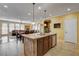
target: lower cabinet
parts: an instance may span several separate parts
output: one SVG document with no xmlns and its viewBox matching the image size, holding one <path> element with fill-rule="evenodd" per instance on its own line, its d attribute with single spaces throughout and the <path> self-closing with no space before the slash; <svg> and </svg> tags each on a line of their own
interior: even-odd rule
<svg viewBox="0 0 79 59">
<path fill-rule="evenodd" d="M 43 54 L 43 38 L 39 39 L 37 41 L 37 54 L 38 56 L 42 56 Z"/>
<path fill-rule="evenodd" d="M 37 40 L 37 55 L 40 56 L 44 55 L 47 51 L 56 45 L 56 35 L 51 36 L 53 35 L 45 37 L 44 37 Z"/>
<path fill-rule="evenodd" d="M 44 37 L 43 42 L 43 54 L 45 54 L 49 49 L 49 38 L 48 37 Z"/>
<path fill-rule="evenodd" d="M 50 35 L 52 36 L 41 37 L 43 38 L 34 39 L 24 38 L 24 51 L 25 55 L 30 56 L 42 56 L 50 49 L 55 46 L 56 46 L 57 42 L 57 38 L 56 35 Z"/>
<path fill-rule="evenodd" d="M 25 38 L 24 45 L 24 54 L 28 56 L 30 55 L 31 57 L 32 53 L 32 40 L 26 39 Z M 27 43 L 27 44 L 26 45 L 26 43 Z"/>
<path fill-rule="evenodd" d="M 49 36 L 48 39 L 49 39 L 48 44 L 49 42 L 49 49 L 53 48 L 52 47 L 52 36 Z"/>
</svg>

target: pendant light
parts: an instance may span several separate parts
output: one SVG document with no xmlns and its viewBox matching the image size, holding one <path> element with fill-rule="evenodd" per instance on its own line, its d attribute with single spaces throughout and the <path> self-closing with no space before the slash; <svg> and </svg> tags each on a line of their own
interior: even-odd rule
<svg viewBox="0 0 79 59">
<path fill-rule="evenodd" d="M 35 3 L 33 3 L 33 23 L 35 19 L 34 12 Z"/>
<path fill-rule="evenodd" d="M 35 3 L 31 3 L 33 4 L 33 20 L 32 18 L 33 26 L 33 30 L 35 30 L 35 23 L 34 22 L 35 18 L 34 11 Z"/>
<path fill-rule="evenodd" d="M 45 16 L 46 19 L 46 14 L 47 10 L 44 10 Z"/>
</svg>

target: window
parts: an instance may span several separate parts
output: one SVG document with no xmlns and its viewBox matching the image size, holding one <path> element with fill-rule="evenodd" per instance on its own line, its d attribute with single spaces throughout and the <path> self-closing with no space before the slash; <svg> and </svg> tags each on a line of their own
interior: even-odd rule
<svg viewBox="0 0 79 59">
<path fill-rule="evenodd" d="M 39 30 L 40 32 L 40 24 L 34 24 L 33 26 L 33 30 Z"/>
<path fill-rule="evenodd" d="M 15 24 L 11 23 L 9 25 L 9 32 L 13 32 L 11 31 L 14 30 L 14 25 Z"/>
<path fill-rule="evenodd" d="M 35 24 L 34 27 L 35 30 L 37 30 L 37 24 Z"/>
<path fill-rule="evenodd" d="M 2 34 L 8 34 L 8 24 L 6 23 L 2 23 Z"/>
<path fill-rule="evenodd" d="M 37 26 L 39 31 L 40 31 L 40 24 L 37 25 L 39 26 Z"/>
<path fill-rule="evenodd" d="M 20 24 L 15 24 L 15 30 L 20 30 Z"/>
<path fill-rule="evenodd" d="M 32 27 L 33 30 L 37 30 L 37 24 L 33 24 L 33 29 Z"/>
<path fill-rule="evenodd" d="M 25 26 L 24 28 L 24 24 L 21 24 L 21 30 L 24 30 Z"/>
</svg>

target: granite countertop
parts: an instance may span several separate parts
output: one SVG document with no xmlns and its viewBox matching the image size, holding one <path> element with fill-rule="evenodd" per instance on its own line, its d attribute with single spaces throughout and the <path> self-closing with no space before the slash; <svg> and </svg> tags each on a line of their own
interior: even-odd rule
<svg viewBox="0 0 79 59">
<path fill-rule="evenodd" d="M 23 37 L 30 39 L 37 39 L 41 38 L 52 35 L 57 34 L 55 33 L 41 33 L 43 34 L 38 33 L 35 33 L 31 34 L 22 34 Z"/>
</svg>

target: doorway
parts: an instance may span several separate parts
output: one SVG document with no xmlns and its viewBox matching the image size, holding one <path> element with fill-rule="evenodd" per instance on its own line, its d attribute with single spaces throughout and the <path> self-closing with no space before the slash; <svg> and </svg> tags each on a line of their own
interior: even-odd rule
<svg viewBox="0 0 79 59">
<path fill-rule="evenodd" d="M 75 18 L 71 18 L 73 19 L 65 20 L 64 23 L 64 41 L 66 42 L 77 43 L 77 19 Z"/>
<path fill-rule="evenodd" d="M 45 20 L 44 23 L 44 33 L 49 33 L 50 31 L 50 26 L 51 20 Z"/>
</svg>

